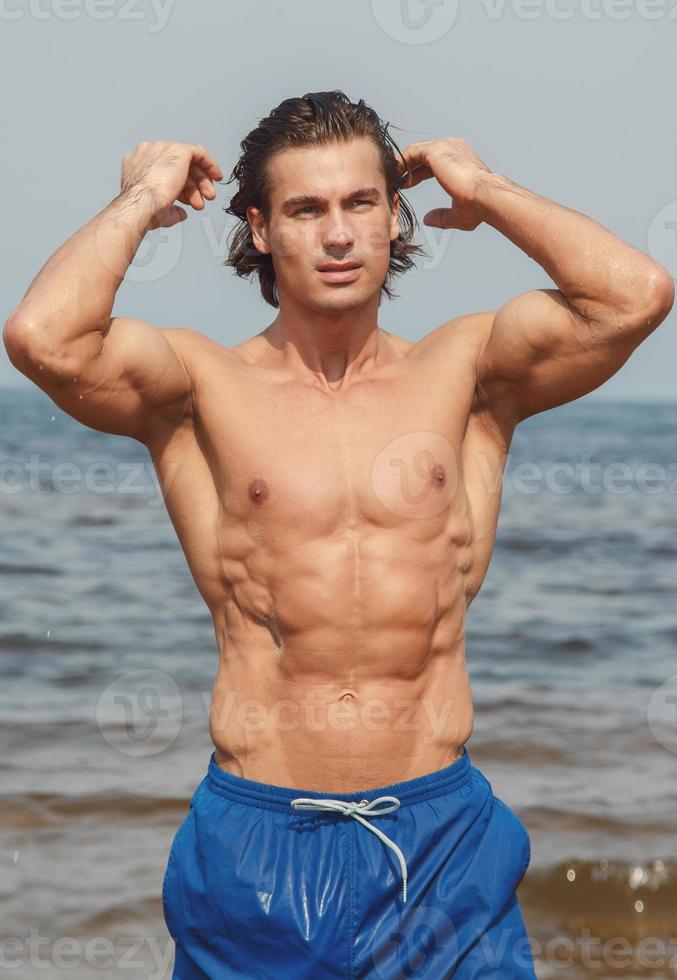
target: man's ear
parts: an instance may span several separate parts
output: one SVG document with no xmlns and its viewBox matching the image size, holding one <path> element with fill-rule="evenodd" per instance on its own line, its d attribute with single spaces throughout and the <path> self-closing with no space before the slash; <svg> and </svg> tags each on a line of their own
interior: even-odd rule
<svg viewBox="0 0 677 980">
<path fill-rule="evenodd" d="M 260 210 L 253 206 L 249 206 L 246 212 L 248 221 L 250 225 L 253 243 L 255 247 L 260 253 L 267 254 L 271 252 L 268 242 L 268 236 L 264 218 Z"/>
<path fill-rule="evenodd" d="M 400 204 L 400 200 L 399 196 L 396 192 L 393 197 L 393 203 L 391 215 L 390 238 L 391 241 L 396 240 L 400 233 L 400 227 L 399 229 L 398 219 Z"/>
</svg>

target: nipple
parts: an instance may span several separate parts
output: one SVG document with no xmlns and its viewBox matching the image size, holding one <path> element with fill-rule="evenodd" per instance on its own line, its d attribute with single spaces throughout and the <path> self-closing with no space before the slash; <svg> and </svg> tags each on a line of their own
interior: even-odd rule
<svg viewBox="0 0 677 980">
<path fill-rule="evenodd" d="M 256 479 L 251 482 L 248 489 L 248 493 L 251 500 L 256 503 L 262 503 L 269 495 L 269 490 L 265 482 L 260 479 Z"/>
<path fill-rule="evenodd" d="M 444 468 L 441 464 L 436 464 L 432 471 L 432 475 L 434 484 L 441 487 L 445 485 L 446 481 L 446 476 Z"/>
</svg>

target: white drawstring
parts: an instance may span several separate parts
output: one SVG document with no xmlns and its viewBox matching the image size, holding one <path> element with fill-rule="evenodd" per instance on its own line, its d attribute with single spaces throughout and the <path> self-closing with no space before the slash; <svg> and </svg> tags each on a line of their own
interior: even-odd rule
<svg viewBox="0 0 677 980">
<path fill-rule="evenodd" d="M 397 856 L 400 863 L 402 879 L 403 902 L 407 902 L 407 869 L 404 857 L 399 847 L 379 829 L 367 822 L 364 818 L 377 816 L 394 811 L 400 807 L 400 801 L 396 797 L 382 796 L 370 802 L 366 800 L 348 803 L 334 799 L 320 799 L 298 798 L 291 801 L 290 805 L 300 810 L 319 810 L 340 812 L 347 816 L 351 816 L 379 837 L 383 843 L 392 849 Z M 380 804 L 381 809 L 373 809 Z"/>
</svg>

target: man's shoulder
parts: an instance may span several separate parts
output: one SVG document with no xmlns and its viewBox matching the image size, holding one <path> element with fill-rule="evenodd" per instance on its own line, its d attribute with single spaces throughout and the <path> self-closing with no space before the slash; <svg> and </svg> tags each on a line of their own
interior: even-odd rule
<svg viewBox="0 0 677 980">
<path fill-rule="evenodd" d="M 203 364 L 218 364 L 223 370 L 229 364 L 235 365 L 238 359 L 234 348 L 227 347 L 205 334 L 193 329 L 175 326 L 158 328 L 175 352 L 183 361 L 191 375 L 200 369 Z"/>
<path fill-rule="evenodd" d="M 478 356 L 484 343 L 488 337 L 495 315 L 495 311 L 481 311 L 470 313 L 463 313 L 448 320 L 424 334 L 414 346 L 416 351 L 424 355 L 431 354 L 436 355 L 451 350 L 457 354 L 461 350 L 471 356 Z"/>
<path fill-rule="evenodd" d="M 198 352 L 205 350 L 221 350 L 225 352 L 231 350 L 206 334 L 193 329 L 177 326 L 167 326 L 158 328 L 172 346 L 186 353 L 193 351 Z"/>
</svg>

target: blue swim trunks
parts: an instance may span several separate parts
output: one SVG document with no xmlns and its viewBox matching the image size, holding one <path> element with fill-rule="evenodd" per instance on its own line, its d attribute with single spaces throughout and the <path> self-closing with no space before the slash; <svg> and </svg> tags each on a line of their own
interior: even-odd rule
<svg viewBox="0 0 677 980">
<path fill-rule="evenodd" d="M 472 763 L 465 745 L 459 758 L 449 766 L 429 774 L 381 788 L 349 794 L 304 791 L 244 779 L 219 768 L 212 752 L 207 772 L 194 793 L 187 813 L 174 838 L 163 880 L 164 919 L 175 944 L 174 980 L 229 980 L 234 977 L 261 980 L 323 980 L 329 978 L 456 980 L 536 980 L 532 954 L 515 891 L 527 869 L 531 852 L 529 834 L 516 813 L 494 795 L 488 779 Z"/>
</svg>

